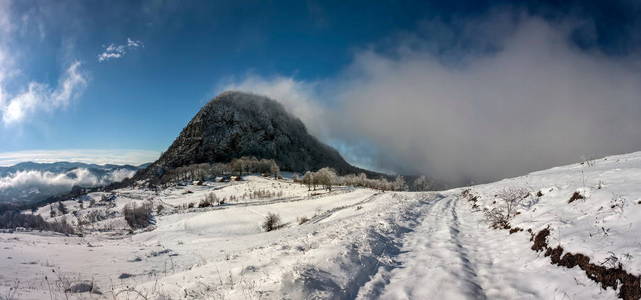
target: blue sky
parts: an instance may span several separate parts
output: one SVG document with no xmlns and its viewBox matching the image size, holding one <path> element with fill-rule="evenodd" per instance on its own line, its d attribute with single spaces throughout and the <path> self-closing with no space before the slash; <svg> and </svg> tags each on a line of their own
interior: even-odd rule
<svg viewBox="0 0 641 300">
<path fill-rule="evenodd" d="M 19 120 L 7 122 L 0 129 L 0 152 L 78 148 L 102 149 L 109 148 L 144 149 L 158 151 L 165 149 L 186 123 L 204 103 L 216 93 L 220 82 L 252 74 L 266 76 L 278 74 L 307 80 L 321 78 L 334 74 L 350 61 L 353 51 L 401 30 L 411 30 L 423 16 L 424 8 L 414 2 L 401 5 L 384 2 L 370 9 L 363 9 L 360 4 L 332 5 L 301 1 L 278 2 L 254 1 L 241 5 L 236 1 L 62 1 L 54 3 L 47 1 L 3 1 L 3 13 L 12 30 L 3 33 L 4 49 L 12 61 L 6 73 L 19 72 L 5 80 L 5 94 L 16 95 L 27 89 L 30 82 L 37 82 L 55 88 L 71 64 L 80 62 L 79 72 L 86 82 L 66 106 L 52 109 L 35 109 Z M 126 53 L 120 57 L 99 61 L 99 56 L 109 45 L 124 46 Z M 139 43 L 139 47 L 126 47 L 128 40 Z"/>
<path fill-rule="evenodd" d="M 440 84 L 427 91 L 419 90 L 426 82 L 457 82 L 458 86 L 493 86 L 513 69 L 524 79 L 507 87 L 498 86 L 492 91 L 522 88 L 490 98 L 513 98 L 532 93 L 526 85 L 547 76 L 530 78 L 532 66 L 521 66 L 535 58 L 550 64 L 548 69 L 560 66 L 553 61 L 559 52 L 568 56 L 561 68 L 575 80 L 563 83 L 552 97 L 578 98 L 589 81 L 605 84 L 599 89 L 616 90 L 621 81 L 606 84 L 607 78 L 637 78 L 638 70 L 618 67 L 637 64 L 639 5 L 631 1 L 597 2 L 575 1 L 520 1 L 517 5 L 508 1 L 246 1 L 0 1 L 0 108 L 3 117 L 0 126 L 0 157 L 51 158 L 53 153 L 78 153 L 85 149 L 128 153 L 124 149 L 146 150 L 149 159 L 166 149 L 198 109 L 221 90 L 235 88 L 266 94 L 284 102 L 287 108 L 301 117 L 315 135 L 337 147 L 349 160 L 363 166 L 394 172 L 436 172 L 444 168 L 439 162 L 454 163 L 439 153 L 457 153 L 460 140 L 471 141 L 481 135 L 490 137 L 509 134 L 500 132 L 517 121 L 483 113 L 488 106 L 476 106 L 476 95 L 458 95 L 456 89 L 440 91 Z M 567 147 L 560 153 L 540 148 L 539 163 L 528 163 L 516 169 L 520 172 L 578 159 L 580 155 L 599 155 L 638 149 L 638 142 L 606 147 L 589 141 L 583 132 L 618 114 L 614 112 L 606 117 L 594 117 L 598 121 L 574 128 L 581 120 L 556 127 L 562 137 L 573 136 L 580 148 Z M 469 109 L 484 117 L 459 132 L 432 133 L 421 126 L 456 128 L 458 124 L 443 120 L 437 125 L 415 116 L 415 123 L 373 131 L 365 119 L 387 119 L 376 115 L 377 107 L 391 115 L 388 124 L 403 123 L 400 107 L 414 107 L 405 115 L 424 110 L 447 112 L 458 114 Z M 621 90 L 621 103 L 615 105 L 626 113 L 640 111 L 633 81 Z M 535 139 L 553 135 L 548 125 L 556 123 L 553 115 L 538 121 Z M 512 141 L 496 139 L 481 147 L 488 156 L 495 152 L 490 144 L 509 145 Z M 597 111 L 610 94 L 590 102 L 589 111 Z M 623 117 L 627 123 L 608 128 L 610 132 L 637 125 Z M 372 115 L 359 115 L 356 105 L 372 110 Z M 524 99 L 516 111 L 539 100 Z M 459 110 L 456 100 L 469 98 L 469 103 Z M 636 135 L 620 130 L 622 138 L 637 139 Z M 401 83 L 378 90 L 399 78 L 407 78 Z M 136 160 L 145 160 L 141 153 L 137 151 Z M 525 37 L 540 37 L 540 41 L 530 41 Z M 577 103 L 567 102 L 568 111 Z M 523 151 L 525 144 L 513 148 Z"/>
</svg>

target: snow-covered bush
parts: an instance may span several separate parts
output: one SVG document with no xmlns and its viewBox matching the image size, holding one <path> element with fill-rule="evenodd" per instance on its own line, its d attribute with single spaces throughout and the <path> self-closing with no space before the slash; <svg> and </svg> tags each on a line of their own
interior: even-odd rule
<svg viewBox="0 0 641 300">
<path fill-rule="evenodd" d="M 279 229 L 281 226 L 282 228 L 280 216 L 278 214 L 270 213 L 265 217 L 265 219 L 262 225 L 263 230 L 267 232 Z"/>
<path fill-rule="evenodd" d="M 219 202 L 219 201 L 215 193 L 211 192 L 205 196 L 205 199 L 201 200 L 201 201 L 198 206 L 200 208 L 202 208 L 212 206 Z"/>
<path fill-rule="evenodd" d="M 336 172 L 331 168 L 327 168 L 327 167 L 321 169 L 317 171 L 314 177 L 318 184 L 322 185 L 326 190 L 331 191 L 332 187 L 336 182 L 337 181 L 337 177 Z"/>
</svg>

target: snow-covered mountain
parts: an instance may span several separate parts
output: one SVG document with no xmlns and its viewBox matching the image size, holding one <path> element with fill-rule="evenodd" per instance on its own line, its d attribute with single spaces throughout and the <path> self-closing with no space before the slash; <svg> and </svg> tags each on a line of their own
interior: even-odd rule
<svg viewBox="0 0 641 300">
<path fill-rule="evenodd" d="M 139 167 L 128 165 L 101 165 L 72 162 L 64 162 L 44 163 L 25 162 L 7 167 L 0 167 L 0 202 L 25 202 L 42 200 L 54 195 L 69 192 L 74 187 L 91 187 L 100 186 L 120 181 L 133 176 Z"/>
<path fill-rule="evenodd" d="M 164 189 L 126 188 L 106 192 L 94 192 L 80 198 L 42 207 L 33 213 L 52 223 L 69 222 L 82 237 L 25 230 L 0 234 L 0 255 L 4 260 L 0 282 L 0 295 L 12 293 L 20 299 L 64 298 L 233 299 L 640 299 L 641 241 L 641 151 L 559 167 L 493 183 L 436 192 L 393 192 L 338 185 L 331 190 L 309 190 L 307 186 L 289 180 L 247 176 L 244 181 L 206 182 L 201 185 L 175 185 Z M 143 229 L 130 229 L 125 206 L 151 213 L 150 226 Z M 270 215 L 280 217 L 272 231 L 266 231 L 264 226 Z"/>
</svg>

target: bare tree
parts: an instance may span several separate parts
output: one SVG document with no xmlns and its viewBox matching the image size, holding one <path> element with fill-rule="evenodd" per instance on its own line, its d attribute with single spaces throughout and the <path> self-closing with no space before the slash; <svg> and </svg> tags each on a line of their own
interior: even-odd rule
<svg viewBox="0 0 641 300">
<path fill-rule="evenodd" d="M 497 194 L 496 197 L 502 200 L 504 205 L 500 208 L 495 207 L 490 210 L 485 210 L 486 219 L 490 222 L 492 228 L 505 229 L 511 228 L 509 222 L 516 214 L 516 210 L 523 200 L 529 196 L 529 191 L 523 188 L 506 188 Z"/>
<path fill-rule="evenodd" d="M 149 203 L 144 203 L 140 206 L 138 206 L 133 202 L 123 208 L 123 212 L 124 217 L 128 224 L 132 229 L 144 228 L 155 223 L 154 218 L 152 214 L 152 205 Z"/>
<path fill-rule="evenodd" d="M 529 191 L 524 188 L 507 188 L 497 193 L 497 198 L 502 199 L 504 202 L 505 208 L 505 212 L 508 218 L 509 219 L 513 217 L 516 212 L 516 208 L 520 205 L 523 200 L 529 196 Z"/>
</svg>

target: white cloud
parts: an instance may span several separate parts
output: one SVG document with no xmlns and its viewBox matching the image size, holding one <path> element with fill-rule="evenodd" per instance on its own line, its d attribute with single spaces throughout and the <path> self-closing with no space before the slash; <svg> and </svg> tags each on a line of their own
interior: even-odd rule
<svg viewBox="0 0 641 300">
<path fill-rule="evenodd" d="M 79 61 L 74 61 L 68 65 L 61 75 L 57 84 L 53 87 L 45 83 L 30 81 L 21 82 L 16 79 L 18 74 L 22 73 L 19 62 L 14 59 L 18 55 L 9 55 L 19 51 L 12 43 L 16 34 L 14 23 L 24 22 L 26 16 L 20 17 L 11 15 L 11 1 L 0 1 L 0 119 L 4 125 L 17 124 L 26 120 L 34 113 L 40 111 L 50 111 L 66 108 L 72 100 L 78 97 L 87 86 L 87 76 L 81 69 L 82 65 Z"/>
<path fill-rule="evenodd" d="M 105 181 L 110 182 L 118 182 L 124 180 L 124 179 L 133 177 L 135 175 L 136 171 L 125 169 L 117 169 L 107 174 L 109 175 L 104 178 Z"/>
<path fill-rule="evenodd" d="M 581 156 L 598 156 L 640 150 L 641 106 L 641 60 L 638 56 L 612 57 L 579 49 L 569 41 L 572 24 L 550 23 L 535 17 L 519 16 L 517 22 L 511 23 L 512 17 L 496 21 L 494 16 L 480 22 L 462 24 L 463 31 L 493 51 L 474 51 L 468 48 L 442 49 L 442 45 L 468 45 L 451 40 L 441 44 L 440 37 L 455 39 L 459 37 L 446 32 L 428 32 L 429 40 L 414 36 L 401 38 L 390 51 L 382 52 L 367 50 L 357 52 L 351 65 L 339 75 L 316 84 L 285 77 L 274 79 L 249 78 L 224 87 L 243 89 L 282 99 L 293 112 L 303 111 L 302 120 L 316 132 L 329 132 L 327 141 L 337 140 L 350 145 L 374 145 L 377 150 L 351 148 L 351 155 L 372 155 L 373 167 L 405 173 L 425 173 L 434 177 L 460 183 L 465 180 L 484 181 L 523 174 L 531 171 L 580 160 Z M 321 123 L 314 120 L 317 112 L 322 113 Z M 453 59 L 449 54 L 456 51 L 461 59 Z M 323 91 L 323 97 L 318 96 L 317 91 Z"/>
<path fill-rule="evenodd" d="M 58 86 L 53 92 L 51 96 L 52 97 L 53 107 L 65 107 L 69 105 L 70 100 L 77 98 L 79 94 L 83 91 L 87 84 L 87 77 L 79 70 L 81 63 L 77 61 L 70 65 Z"/>
<path fill-rule="evenodd" d="M 104 176 L 93 172 L 85 168 L 78 168 L 69 171 L 57 173 L 58 172 L 31 170 L 19 171 L 12 173 L 0 178 L 0 201 L 27 201 L 41 199 L 54 195 L 70 191 L 75 186 L 90 187 L 107 185 L 113 182 L 121 181 L 134 175 L 136 171 L 124 169 L 117 169 L 109 171 Z"/>
<path fill-rule="evenodd" d="M 143 46 L 142 42 L 140 41 L 136 41 L 129 38 L 127 40 L 127 46 L 131 48 L 133 47 L 134 48 Z"/>
<path fill-rule="evenodd" d="M 37 150 L 9 152 L 0 153 L 0 166 L 11 166 L 21 162 L 33 162 L 44 163 L 61 161 L 89 163 L 96 164 L 110 164 L 125 165 L 123 164 L 138 165 L 154 161 L 160 156 L 160 152 L 144 150 L 129 150 L 125 149 L 107 150 L 79 149 L 70 149 L 66 150 Z"/>
<path fill-rule="evenodd" d="M 293 78 L 279 76 L 268 78 L 254 75 L 250 75 L 238 82 L 227 82 L 219 85 L 217 89 L 217 93 L 229 90 L 235 90 L 249 92 L 266 96 L 278 101 L 292 114 L 301 119 L 312 133 L 317 136 L 325 136 L 323 123 L 325 123 L 324 116 L 325 108 L 321 106 L 320 102 L 315 99 L 316 96 L 315 89 L 318 83 L 300 81 Z"/>
<path fill-rule="evenodd" d="M 75 185 L 90 186 L 95 186 L 101 184 L 102 181 L 88 170 L 83 168 L 79 168 L 65 173 L 55 173 L 47 171 L 19 171 L 4 177 L 0 177 L 0 191 L 10 189 L 23 189 L 29 187 L 44 187 L 42 186 L 50 187 L 55 186 L 68 189 Z"/>
<path fill-rule="evenodd" d="M 9 125 L 19 123 L 23 121 L 30 115 L 38 111 L 51 111 L 56 109 L 65 108 L 69 105 L 70 101 L 78 97 L 84 90 L 87 84 L 87 76 L 80 71 L 81 63 L 77 61 L 70 64 L 54 89 L 45 84 L 36 82 L 30 82 L 25 90 L 12 97 L 5 94 L 2 81 L 0 81 L 0 111 L 3 123 Z"/>
<path fill-rule="evenodd" d="M 101 62 L 113 59 L 117 59 L 123 57 L 130 50 L 141 47 L 144 47 L 143 42 L 139 41 L 128 38 L 126 44 L 120 45 L 111 44 L 105 47 L 104 51 L 98 55 L 98 61 Z"/>
</svg>

